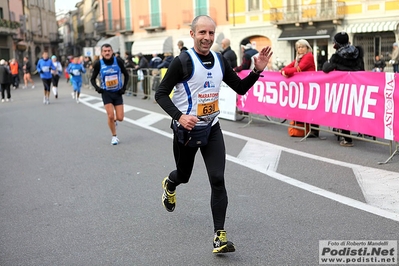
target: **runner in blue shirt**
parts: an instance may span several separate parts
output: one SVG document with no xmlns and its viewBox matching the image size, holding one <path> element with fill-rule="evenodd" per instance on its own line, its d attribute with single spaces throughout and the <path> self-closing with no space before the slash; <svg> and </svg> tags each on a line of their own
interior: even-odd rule
<svg viewBox="0 0 399 266">
<path fill-rule="evenodd" d="M 93 64 L 93 72 L 90 81 L 97 92 L 101 94 L 108 119 L 108 125 L 112 134 L 111 145 L 117 145 L 119 142 L 116 131 L 116 121 L 123 121 L 124 117 L 123 95 L 125 92 L 129 79 L 129 74 L 124 65 L 124 61 L 119 57 L 115 57 L 113 50 L 110 44 L 103 44 L 101 47 L 101 54 L 102 58 Z M 97 84 L 97 76 L 100 75 L 101 84 Z M 122 82 L 122 73 L 125 79 Z"/>
<path fill-rule="evenodd" d="M 86 71 L 82 63 L 79 63 L 79 56 L 75 56 L 72 62 L 68 65 L 68 69 L 67 71 L 70 76 L 71 81 L 73 89 L 72 96 L 73 99 L 76 99 L 76 102 L 79 103 L 81 89 L 82 83 L 82 73 L 86 73 Z"/>
<path fill-rule="evenodd" d="M 42 57 L 38 62 L 36 67 L 37 71 L 40 75 L 40 77 L 42 80 L 44 87 L 44 96 L 43 103 L 45 104 L 49 104 L 50 88 L 51 88 L 52 76 L 51 70 L 56 70 L 56 69 L 52 62 L 49 58 L 48 52 L 44 51 L 46 52 L 43 52 Z"/>
</svg>

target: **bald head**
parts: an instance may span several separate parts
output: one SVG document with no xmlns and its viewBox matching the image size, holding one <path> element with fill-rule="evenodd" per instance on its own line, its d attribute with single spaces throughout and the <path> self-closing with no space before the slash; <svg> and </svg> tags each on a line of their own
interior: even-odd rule
<svg viewBox="0 0 399 266">
<path fill-rule="evenodd" d="M 223 50 L 229 47 L 230 45 L 230 40 L 226 38 L 222 40 L 221 45 Z"/>
<path fill-rule="evenodd" d="M 196 28 L 199 23 L 210 22 L 214 25 L 214 28 L 216 28 L 216 24 L 212 18 L 206 15 L 200 15 L 196 17 L 195 17 L 193 21 L 192 22 L 191 27 L 191 31 L 195 32 L 196 30 Z"/>
</svg>

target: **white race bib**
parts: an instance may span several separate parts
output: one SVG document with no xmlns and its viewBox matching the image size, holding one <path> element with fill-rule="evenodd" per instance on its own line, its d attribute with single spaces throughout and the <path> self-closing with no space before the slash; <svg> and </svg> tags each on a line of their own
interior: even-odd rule
<svg viewBox="0 0 399 266">
<path fill-rule="evenodd" d="M 118 75 L 114 74 L 116 75 L 113 75 L 105 76 L 105 84 L 107 88 L 115 88 L 118 84 Z"/>
<path fill-rule="evenodd" d="M 75 76 L 80 76 L 81 74 L 80 70 L 76 69 L 74 69 L 73 71 L 72 69 L 72 74 Z"/>
</svg>

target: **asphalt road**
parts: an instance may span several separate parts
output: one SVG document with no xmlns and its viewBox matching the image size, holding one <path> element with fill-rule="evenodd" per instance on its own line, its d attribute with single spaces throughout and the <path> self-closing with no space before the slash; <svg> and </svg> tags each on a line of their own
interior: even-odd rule
<svg viewBox="0 0 399 266">
<path fill-rule="evenodd" d="M 99 95 L 84 87 L 81 103 L 77 104 L 70 96 L 71 88 L 63 78 L 60 82 L 60 96 L 57 100 L 52 97 L 50 105 L 43 105 L 42 87 L 37 79 L 36 89 L 12 90 L 12 103 L 0 103 L 0 238 L 0 266 L 17 265 L 319 265 L 319 240 L 398 240 L 399 233 L 398 189 L 399 156 L 395 156 L 387 165 L 378 165 L 377 161 L 385 161 L 390 155 L 388 147 L 356 140 L 354 148 L 341 148 L 334 135 L 322 132 L 326 140 L 310 139 L 301 142 L 288 136 L 286 127 L 255 121 L 247 126 L 247 119 L 238 122 L 221 120 L 227 150 L 226 183 L 229 199 L 226 227 L 229 239 L 235 243 L 237 252 L 223 255 L 212 255 L 213 229 L 210 208 L 210 188 L 202 159 L 198 154 L 190 183 L 178 187 L 176 210 L 172 213 L 166 212 L 161 203 L 161 181 L 174 167 L 169 119 L 153 100 L 143 100 L 139 97 L 125 97 L 126 120 L 118 125 L 119 146 L 110 145 L 111 137 Z M 366 172 L 374 176 L 377 184 L 370 183 Z M 379 186 L 388 183 L 384 189 Z M 389 202 L 387 206 L 377 206 Z"/>
</svg>

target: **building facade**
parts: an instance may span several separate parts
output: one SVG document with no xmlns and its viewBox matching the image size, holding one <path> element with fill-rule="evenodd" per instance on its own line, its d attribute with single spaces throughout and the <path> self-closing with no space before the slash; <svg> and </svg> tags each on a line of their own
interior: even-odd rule
<svg viewBox="0 0 399 266">
<path fill-rule="evenodd" d="M 24 52 L 26 50 L 27 46 L 24 36 L 26 30 L 25 17 L 23 11 L 24 11 L 23 6 L 23 0 L 17 0 L 13 1 L 9 1 L 10 19 L 12 21 L 19 23 L 19 26 L 17 30 L 17 33 L 12 36 L 12 43 L 11 50 L 12 58 L 14 58 L 19 62 L 17 63 L 22 64 Z"/>
<path fill-rule="evenodd" d="M 272 1 L 258 0 L 229 0 L 229 10 L 230 22 L 232 22 L 231 35 L 237 37 L 239 40 L 248 35 L 252 39 L 265 37 L 273 48 L 275 67 L 279 62 L 290 63 L 295 57 L 295 42 L 299 39 L 306 39 L 313 47 L 316 66 L 320 70 L 323 64 L 335 51 L 332 45 L 332 38 L 337 32 L 344 31 L 348 32 L 352 44 L 362 46 L 365 51 L 365 70 L 372 70 L 375 55 L 385 55 L 391 51 L 393 42 L 399 38 L 398 26 L 399 22 L 399 1 L 384 1 L 365 0 L 361 1 L 353 0 L 276 0 Z"/>
<path fill-rule="evenodd" d="M 170 1 L 166 0 L 84 0 L 77 6 L 78 14 L 75 40 L 79 41 L 77 46 L 97 47 L 96 53 L 100 54 L 98 47 L 105 43 L 110 43 L 115 51 L 147 54 L 171 52 L 176 56 L 179 52 L 176 43 L 182 39 L 187 47 L 193 46 L 193 42 L 189 34 L 192 19 L 199 14 L 205 14 L 211 16 L 217 24 L 215 42 L 220 45 L 222 39 L 228 37 L 231 41 L 231 46 L 241 59 L 240 41 L 247 38 L 251 41 L 254 47 L 258 49 L 267 45 L 271 46 L 274 52 L 273 59 L 273 68 L 278 69 L 283 64 L 289 64 L 295 57 L 295 42 L 299 39 L 306 39 L 313 47 L 315 61 L 318 69 L 328 60 L 335 51 L 332 46 L 332 38 L 337 32 L 347 31 L 353 44 L 362 46 L 365 51 L 365 64 L 366 70 L 372 70 L 374 55 L 382 55 L 387 59 L 387 53 L 391 52 L 393 42 L 397 41 L 399 36 L 398 28 L 399 18 L 399 1 L 395 0 L 380 1 L 376 0 L 233 0 L 195 0 L 191 1 L 183 0 Z"/>
<path fill-rule="evenodd" d="M 352 37 L 351 39 L 353 44 L 362 46 L 365 51 L 365 64 L 366 70 L 372 70 L 375 55 L 380 55 L 384 60 L 389 61 L 389 55 L 392 51 L 392 44 L 399 41 L 399 31 L 398 27 L 399 23 L 399 1 L 360 1 L 346 1 L 347 18 L 341 27 Z M 387 65 L 386 71 L 392 71 L 392 66 Z"/>
<path fill-rule="evenodd" d="M 62 41 L 58 33 L 58 26 L 55 14 L 55 0 L 24 0 L 24 13 L 26 30 L 24 33 L 24 41 L 27 47 L 23 54 L 26 54 L 34 64 L 41 56 L 45 50 L 51 54 L 58 54 L 58 44 Z"/>
<path fill-rule="evenodd" d="M 210 15 L 218 25 L 216 40 L 219 44 L 228 30 L 229 26 L 226 2 L 215 0 L 196 0 L 192 1 L 180 0 L 173 1 L 157 0 L 144 0 L 140 1 L 118 0 L 98 0 L 99 9 L 102 14 L 96 22 L 96 34 L 103 37 L 96 45 L 97 47 L 106 42 L 110 42 L 114 50 L 123 53 L 127 51 L 134 54 L 141 53 L 149 55 L 155 52 L 159 54 L 170 52 L 174 54 L 178 54 L 177 41 L 183 40 L 186 46 L 192 46 L 193 42 L 189 35 L 190 25 L 195 16 L 202 14 Z"/>
<path fill-rule="evenodd" d="M 16 0 L 11 2 L 7 0 L 0 0 L 0 59 L 8 60 L 12 58 L 17 58 L 18 54 L 17 45 L 22 39 L 21 25 L 19 20 L 22 13 L 23 13 L 22 4 L 21 0 Z"/>
</svg>

